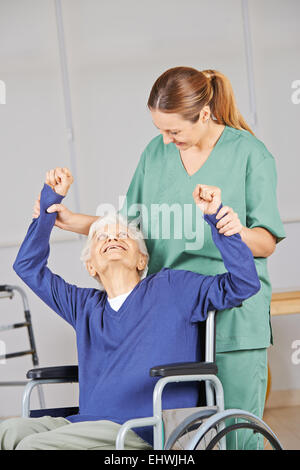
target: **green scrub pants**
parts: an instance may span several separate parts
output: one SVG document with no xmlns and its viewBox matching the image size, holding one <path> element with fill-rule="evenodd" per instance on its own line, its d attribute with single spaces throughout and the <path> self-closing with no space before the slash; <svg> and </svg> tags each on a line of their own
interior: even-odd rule
<svg viewBox="0 0 300 470">
<path fill-rule="evenodd" d="M 241 409 L 252 413 L 260 418 L 264 417 L 263 416 L 267 386 L 268 375 L 267 364 L 267 348 L 260 349 L 233 351 L 216 354 L 216 361 L 218 368 L 218 376 L 223 385 L 225 404 L 225 409 Z M 253 435 L 249 439 L 249 431 L 247 430 L 241 440 L 239 432 L 239 442 L 238 447 L 243 446 L 246 450 L 257 449 L 258 443 L 257 436 Z M 229 433 L 227 439 L 227 450 L 236 449 L 236 445 L 234 433 Z M 263 445 L 263 439 L 260 439 L 259 444 L 261 449 Z M 231 423 L 227 420 L 226 425 Z"/>
</svg>

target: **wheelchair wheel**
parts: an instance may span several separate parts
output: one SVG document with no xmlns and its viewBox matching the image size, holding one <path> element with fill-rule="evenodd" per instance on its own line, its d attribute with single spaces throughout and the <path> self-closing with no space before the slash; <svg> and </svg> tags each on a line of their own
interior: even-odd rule
<svg viewBox="0 0 300 470">
<path fill-rule="evenodd" d="M 213 409 L 200 410 L 187 417 L 180 425 L 176 427 L 170 435 L 164 447 L 164 450 L 171 450 L 169 449 L 178 450 L 184 450 L 186 444 L 191 438 L 191 437 L 195 432 L 203 424 L 205 420 L 209 418 L 217 412 L 217 408 Z M 206 442 L 206 437 L 205 440 L 206 446 L 209 441 Z"/>
<path fill-rule="evenodd" d="M 250 413 L 240 410 L 228 410 L 218 413 L 210 418 L 204 423 L 190 442 L 187 447 L 190 450 L 195 450 L 201 448 L 205 445 L 205 450 L 222 450 L 226 448 L 226 440 L 230 439 L 230 450 L 247 450 L 250 446 L 254 450 L 283 450 L 281 445 L 275 434 L 272 431 L 261 419 Z M 249 445 L 250 439 L 252 443 Z M 214 435 L 211 434 L 214 430 Z"/>
<path fill-rule="evenodd" d="M 220 440 L 231 433 L 233 434 L 233 439 L 236 443 L 236 449 L 231 450 L 243 450 L 244 447 L 240 445 L 245 437 L 245 432 L 243 437 L 241 433 L 240 439 L 238 433 L 242 430 L 250 429 L 257 438 L 257 450 L 283 450 L 278 440 L 271 435 L 270 433 L 260 426 L 254 423 L 235 423 L 235 424 L 227 426 L 216 435 L 215 435 L 207 446 L 205 450 L 217 450 L 220 446 Z M 262 441 L 265 449 L 260 449 L 260 436 L 262 436 Z"/>
</svg>

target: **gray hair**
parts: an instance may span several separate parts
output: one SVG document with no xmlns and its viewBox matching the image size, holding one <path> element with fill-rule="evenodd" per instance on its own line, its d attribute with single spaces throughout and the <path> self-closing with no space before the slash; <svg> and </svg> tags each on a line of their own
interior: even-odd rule
<svg viewBox="0 0 300 470">
<path fill-rule="evenodd" d="M 120 225 L 127 228 L 127 229 L 130 234 L 131 238 L 135 239 L 137 242 L 141 253 L 147 256 L 147 261 L 149 260 L 149 256 L 143 234 L 134 220 L 129 222 L 128 220 L 120 214 L 115 212 L 111 212 L 102 217 L 100 217 L 91 225 L 86 243 L 81 253 L 80 259 L 86 268 L 86 262 L 90 260 L 91 252 L 91 247 L 93 236 L 97 233 L 107 225 L 111 224 Z M 148 269 L 148 262 L 147 263 L 144 270 L 138 272 L 142 281 L 147 275 Z M 97 275 L 97 281 L 99 282 L 101 291 L 105 289 L 104 288 Z"/>
</svg>

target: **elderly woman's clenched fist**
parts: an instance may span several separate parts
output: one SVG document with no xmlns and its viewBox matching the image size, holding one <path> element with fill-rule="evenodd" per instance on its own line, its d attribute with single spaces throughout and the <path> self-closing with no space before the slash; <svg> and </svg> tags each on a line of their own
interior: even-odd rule
<svg viewBox="0 0 300 470">
<path fill-rule="evenodd" d="M 204 214 L 214 214 L 218 211 L 215 219 L 219 219 L 218 224 L 217 222 L 216 227 L 220 233 L 222 233 L 226 236 L 230 236 L 237 233 L 241 233 L 243 226 L 240 221 L 237 213 L 233 211 L 233 209 L 227 206 L 223 206 L 218 212 L 221 202 L 221 189 L 217 187 L 213 186 L 198 184 L 195 189 L 193 193 L 193 197 L 196 204 Z"/>
</svg>

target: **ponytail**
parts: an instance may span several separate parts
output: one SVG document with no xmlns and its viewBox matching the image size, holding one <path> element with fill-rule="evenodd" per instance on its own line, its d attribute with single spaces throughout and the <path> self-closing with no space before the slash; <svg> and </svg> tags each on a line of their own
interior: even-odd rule
<svg viewBox="0 0 300 470">
<path fill-rule="evenodd" d="M 247 124 L 237 107 L 235 98 L 231 83 L 227 77 L 221 73 L 215 70 L 205 70 L 201 72 L 203 73 L 209 81 L 212 88 L 212 97 L 209 105 L 212 113 L 217 123 L 229 126 L 238 129 L 244 129 L 254 135 L 253 131 L 251 129 Z"/>
<path fill-rule="evenodd" d="M 151 109 L 157 109 L 163 112 L 180 114 L 183 118 L 194 122 L 198 122 L 200 111 L 205 105 L 209 105 L 213 119 L 219 124 L 226 125 L 240 130 L 244 129 L 254 135 L 252 131 L 238 110 L 230 81 L 226 76 L 215 70 L 205 70 L 201 72 L 193 68 L 187 67 L 175 67 L 164 72 L 155 82 L 150 93 L 147 106 Z"/>
</svg>

